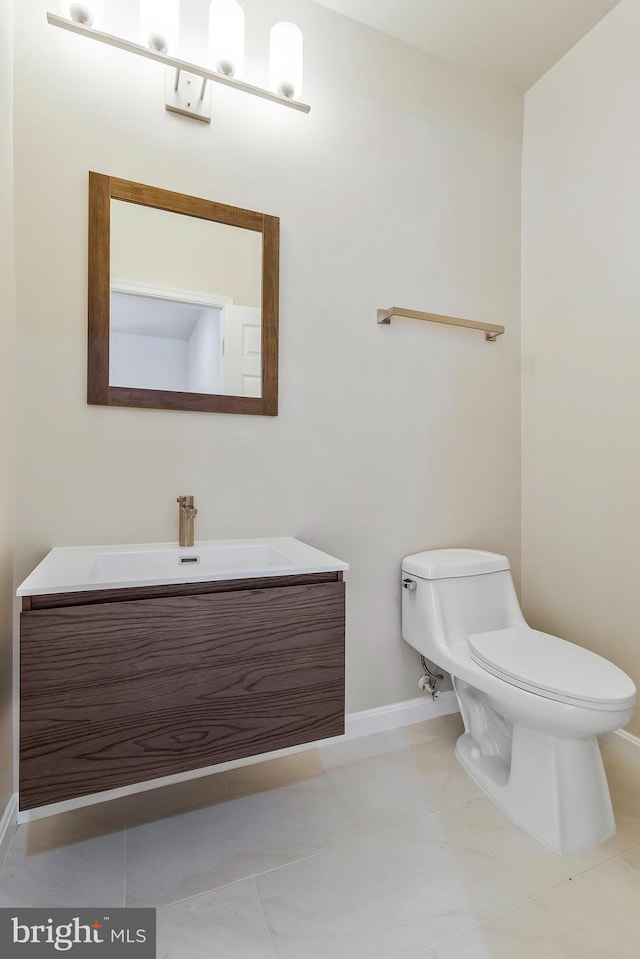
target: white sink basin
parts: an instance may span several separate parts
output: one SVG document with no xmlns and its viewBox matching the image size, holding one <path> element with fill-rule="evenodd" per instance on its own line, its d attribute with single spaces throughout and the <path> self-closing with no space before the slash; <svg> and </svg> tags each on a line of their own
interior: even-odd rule
<svg viewBox="0 0 640 959">
<path fill-rule="evenodd" d="M 199 542 L 194 547 L 182 548 L 172 543 L 54 548 L 18 588 L 17 595 L 22 596 L 103 589 L 182 583 L 347 570 L 347 564 L 293 537 L 268 539 L 251 539 Z"/>
<path fill-rule="evenodd" d="M 92 578 L 102 580 L 116 577 L 120 579 L 135 577 L 178 576 L 195 574 L 199 576 L 228 571 L 264 571 L 273 568 L 291 566 L 293 561 L 290 557 L 268 545 L 222 545 L 197 547 L 130 551 L 106 552 L 98 555 L 91 570 Z"/>
</svg>

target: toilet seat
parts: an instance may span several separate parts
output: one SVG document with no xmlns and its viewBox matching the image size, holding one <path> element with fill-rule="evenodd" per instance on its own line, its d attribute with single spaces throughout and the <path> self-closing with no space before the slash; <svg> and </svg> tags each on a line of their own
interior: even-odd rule
<svg viewBox="0 0 640 959">
<path fill-rule="evenodd" d="M 628 676 L 615 665 L 597 654 L 559 638 L 533 629 L 525 625 L 468 635 L 470 655 L 474 662 L 506 682 L 547 698 L 573 705 L 598 709 L 624 709 L 635 703 L 635 686 Z"/>
</svg>

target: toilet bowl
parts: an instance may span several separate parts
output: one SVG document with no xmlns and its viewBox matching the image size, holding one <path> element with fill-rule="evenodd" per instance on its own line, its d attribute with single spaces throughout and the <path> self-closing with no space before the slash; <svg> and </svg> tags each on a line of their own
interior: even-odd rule
<svg viewBox="0 0 640 959">
<path fill-rule="evenodd" d="M 456 757 L 473 779 L 510 818 L 530 834 L 558 853 L 578 852 L 597 846 L 615 833 L 615 819 L 597 738 L 627 725 L 633 713 L 637 691 L 631 679 L 614 664 L 584 648 L 531 628 L 525 621 L 518 602 L 506 556 L 473 549 L 437 549 L 406 556 L 402 565 L 402 638 L 425 657 L 451 674 L 465 729 L 456 744 Z"/>
</svg>

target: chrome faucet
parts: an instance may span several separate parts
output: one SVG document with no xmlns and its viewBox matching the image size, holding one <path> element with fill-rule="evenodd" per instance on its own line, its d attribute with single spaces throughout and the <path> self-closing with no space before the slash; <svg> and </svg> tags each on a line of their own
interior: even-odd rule
<svg viewBox="0 0 640 959">
<path fill-rule="evenodd" d="M 192 547 L 194 544 L 194 534 L 195 518 L 198 512 L 194 505 L 194 496 L 180 496 L 176 499 L 179 506 L 179 547 Z"/>
</svg>

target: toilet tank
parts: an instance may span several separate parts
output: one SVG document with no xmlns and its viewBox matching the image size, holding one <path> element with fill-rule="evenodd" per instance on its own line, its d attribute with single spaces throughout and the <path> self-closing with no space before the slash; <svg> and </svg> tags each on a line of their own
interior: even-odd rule
<svg viewBox="0 0 640 959">
<path fill-rule="evenodd" d="M 436 549 L 405 556 L 402 565 L 402 638 L 431 661 L 447 669 L 447 648 L 466 642 L 468 635 L 523 624 L 524 620 L 515 591 L 507 557 L 494 553 L 472 549 Z"/>
</svg>

